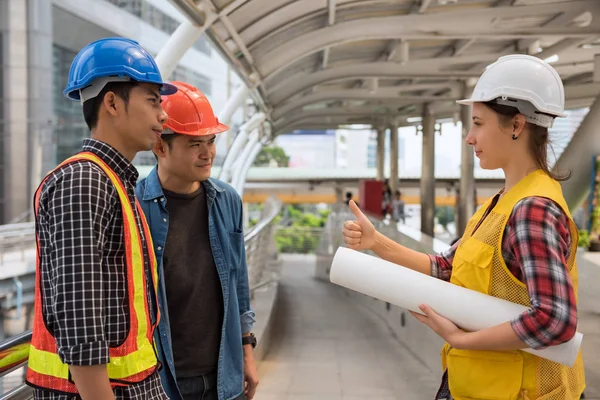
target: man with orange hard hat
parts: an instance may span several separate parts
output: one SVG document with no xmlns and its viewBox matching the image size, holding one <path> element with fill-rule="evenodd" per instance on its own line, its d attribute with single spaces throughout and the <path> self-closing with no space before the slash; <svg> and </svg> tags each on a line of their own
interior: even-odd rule
<svg viewBox="0 0 600 400">
<path fill-rule="evenodd" d="M 253 352 L 257 341 L 251 332 L 256 317 L 250 306 L 249 289 L 243 229 L 242 201 L 238 193 L 228 184 L 210 177 L 212 164 L 216 154 L 215 136 L 229 128 L 219 123 L 206 96 L 196 88 L 184 82 L 170 82 L 179 89 L 176 94 L 164 98 L 162 105 L 169 118 L 153 150 L 159 163 L 136 187 L 136 193 L 149 224 L 159 268 L 159 307 L 163 316 L 155 335 L 159 359 L 163 365 L 160 374 L 167 395 L 172 399 L 225 400 L 253 398 L 258 382 Z"/>
</svg>

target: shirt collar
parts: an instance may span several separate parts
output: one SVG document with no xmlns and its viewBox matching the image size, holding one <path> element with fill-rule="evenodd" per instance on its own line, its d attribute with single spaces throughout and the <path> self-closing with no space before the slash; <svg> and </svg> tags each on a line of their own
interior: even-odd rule
<svg viewBox="0 0 600 400">
<path fill-rule="evenodd" d="M 122 180 L 126 180 L 134 185 L 138 179 L 139 173 L 130 161 L 113 147 L 106 143 L 96 139 L 90 138 L 86 138 L 83 142 L 83 151 L 90 152 L 96 155 L 104 161 Z"/>
<path fill-rule="evenodd" d="M 160 181 L 158 174 L 158 168 L 159 167 L 155 166 L 148 175 L 146 179 L 146 183 L 144 188 L 143 199 L 144 201 L 156 199 L 162 197 L 164 194 L 163 190 L 161 186 Z M 225 189 L 217 185 L 212 178 L 202 182 L 203 186 L 207 192 L 207 195 L 212 198 L 214 198 L 216 193 L 221 193 L 225 191 Z"/>
</svg>

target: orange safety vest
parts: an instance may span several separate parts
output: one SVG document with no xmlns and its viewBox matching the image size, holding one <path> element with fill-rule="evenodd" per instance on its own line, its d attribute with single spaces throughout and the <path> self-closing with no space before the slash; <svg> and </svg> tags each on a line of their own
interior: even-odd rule
<svg viewBox="0 0 600 400">
<path fill-rule="evenodd" d="M 123 216 L 126 263 L 130 328 L 126 338 L 121 345 L 109 349 L 110 362 L 107 366 L 108 376 L 112 387 L 123 386 L 142 381 L 157 370 L 158 363 L 153 342 L 153 333 L 160 319 L 158 304 L 156 304 L 156 324 L 152 325 L 148 309 L 147 282 L 145 273 L 141 235 L 137 227 L 134 210 L 130 203 L 125 187 L 115 172 L 95 154 L 88 152 L 81 152 L 60 164 L 57 168 L 76 161 L 87 160 L 99 166 L 109 178 L 115 187 L 119 196 Z M 45 325 L 42 309 L 42 299 L 40 277 L 39 238 L 36 234 L 38 253 L 36 269 L 37 279 L 35 290 L 34 317 L 31 343 L 26 381 L 31 386 L 57 392 L 79 393 L 70 375 L 68 365 L 63 363 L 58 355 L 56 341 Z M 147 241 L 154 289 L 156 294 L 158 280 L 155 256 L 147 221 L 136 199 L 136 206 L 141 219 L 145 237 Z M 49 173 L 39 186 L 35 196 L 35 212 L 38 213 L 40 192 L 43 184 L 50 174 Z"/>
<path fill-rule="evenodd" d="M 501 198 L 476 230 L 475 228 L 491 204 L 491 198 L 474 215 L 468 224 L 455 255 L 452 266 L 451 283 L 529 307 L 531 306 L 527 287 L 510 273 L 502 256 L 502 235 L 513 209 L 519 201 L 527 197 L 537 196 L 548 198 L 558 204 L 568 217 L 572 241 L 567 267 L 571 278 L 577 301 L 578 277 L 576 258 L 578 231 L 572 219 L 558 183 L 541 170 L 537 170 L 524 178 Z M 448 381 L 451 394 L 457 400 L 485 399 L 528 400 L 578 400 L 585 387 L 584 367 L 580 350 L 574 365 L 570 367 L 553 362 L 520 350 L 508 351 L 483 351 L 456 349 L 446 343 L 442 351 L 442 367 L 448 370 Z"/>
</svg>

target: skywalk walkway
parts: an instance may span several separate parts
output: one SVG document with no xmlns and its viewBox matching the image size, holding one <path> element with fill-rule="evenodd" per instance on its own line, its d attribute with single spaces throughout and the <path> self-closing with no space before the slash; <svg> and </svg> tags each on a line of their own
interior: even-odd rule
<svg viewBox="0 0 600 400">
<path fill-rule="evenodd" d="M 396 339 L 383 321 L 369 310 L 358 305 L 340 287 L 313 279 L 314 259 L 309 257 L 282 255 L 283 265 L 279 296 L 275 320 L 273 341 L 267 354 L 259 366 L 260 382 L 256 400 L 357 400 L 361 399 L 380 400 L 421 400 L 433 398 L 438 385 L 439 371 L 431 371 L 416 358 Z"/>
</svg>

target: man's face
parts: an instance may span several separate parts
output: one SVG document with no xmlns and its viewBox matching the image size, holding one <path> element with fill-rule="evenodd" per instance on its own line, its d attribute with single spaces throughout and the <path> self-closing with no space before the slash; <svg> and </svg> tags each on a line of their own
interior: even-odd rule
<svg viewBox="0 0 600 400">
<path fill-rule="evenodd" d="M 177 135 L 174 139 L 170 141 L 170 146 L 163 141 L 163 148 L 165 152 L 165 157 L 160 159 L 161 164 L 169 171 L 169 173 L 176 176 L 183 181 L 189 182 L 204 181 L 210 179 L 212 165 L 216 154 L 216 147 L 215 143 L 216 135 L 199 136 L 183 135 Z"/>
<path fill-rule="evenodd" d="M 129 100 L 127 106 L 127 112 L 120 115 L 117 122 L 119 133 L 123 140 L 127 143 L 129 147 L 138 151 L 144 151 L 151 150 L 158 139 L 163 129 L 163 125 L 168 119 L 167 115 L 161 106 L 161 98 L 158 85 L 144 83 L 134 87 L 129 94 Z"/>
</svg>

